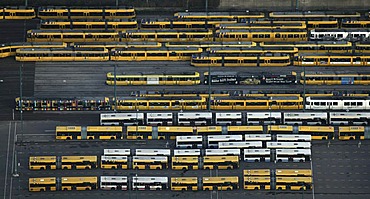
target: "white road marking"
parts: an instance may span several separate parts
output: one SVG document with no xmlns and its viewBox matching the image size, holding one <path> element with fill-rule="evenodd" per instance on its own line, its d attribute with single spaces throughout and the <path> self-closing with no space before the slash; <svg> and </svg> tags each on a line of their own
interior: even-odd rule
<svg viewBox="0 0 370 199">
<path fill-rule="evenodd" d="M 9 154 L 10 140 L 11 126 L 11 122 L 9 122 L 9 126 L 8 141 L 7 153 L 6 164 L 5 178 L 4 189 L 4 199 L 6 199 L 7 185 L 8 169 Z"/>
<path fill-rule="evenodd" d="M 16 134 L 17 127 L 16 129 L 17 126 L 15 122 L 14 134 L 12 135 L 14 135 L 13 150 L 12 167 L 12 174 L 14 170 L 14 162 L 16 161 L 15 157 L 16 159 L 15 152 L 15 144 L 17 132 Z M 11 199 L 12 195 L 12 187 L 13 177 L 11 177 L 10 186 L 10 190 L 9 194 L 10 196 L 9 198 Z"/>
</svg>

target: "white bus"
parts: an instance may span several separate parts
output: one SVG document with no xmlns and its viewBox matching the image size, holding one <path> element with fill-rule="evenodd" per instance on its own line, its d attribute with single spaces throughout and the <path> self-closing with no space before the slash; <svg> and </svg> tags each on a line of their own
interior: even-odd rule
<svg viewBox="0 0 370 199">
<path fill-rule="evenodd" d="M 104 149 L 104 155 L 107 156 L 130 156 L 131 154 L 131 153 L 130 149 Z"/>
<path fill-rule="evenodd" d="M 218 143 L 221 142 L 239 141 L 241 141 L 243 140 L 243 136 L 241 135 L 208 135 L 207 138 L 207 143 L 209 148 L 218 148 Z"/>
<path fill-rule="evenodd" d="M 263 145 L 262 141 L 249 141 L 247 142 L 221 142 L 219 143 L 219 147 L 220 149 L 235 148 L 262 148 Z"/>
<path fill-rule="evenodd" d="M 168 177 L 144 177 L 134 176 L 132 179 L 132 184 L 133 190 L 164 190 L 168 188 Z"/>
<path fill-rule="evenodd" d="M 144 113 L 136 112 L 132 113 L 101 113 L 100 116 L 100 125 L 135 125 L 133 124 L 143 125 L 144 123 Z"/>
<path fill-rule="evenodd" d="M 244 135 L 245 137 L 245 141 L 271 141 L 272 137 L 271 138 L 271 134 L 246 134 Z"/>
<path fill-rule="evenodd" d="M 336 125 L 366 125 L 370 124 L 370 112 L 330 112 L 330 119 L 329 124 Z"/>
<path fill-rule="evenodd" d="M 146 120 L 147 125 L 162 125 L 166 126 L 167 125 L 172 125 L 173 123 L 173 114 L 171 113 L 167 113 L 163 112 L 165 113 L 148 113 L 147 112 L 146 117 L 147 115 Z"/>
<path fill-rule="evenodd" d="M 248 125 L 253 125 L 260 124 L 258 125 L 269 124 L 280 124 L 281 122 L 281 112 L 248 112 L 246 115 L 246 121 Z"/>
<path fill-rule="evenodd" d="M 298 141 L 298 142 L 300 141 L 311 142 L 311 135 L 304 135 L 288 134 L 277 134 L 276 136 L 276 140 L 280 142 L 281 141 Z"/>
<path fill-rule="evenodd" d="M 240 112 L 219 112 L 215 113 L 215 121 L 216 125 L 241 125 L 242 123 L 242 113 Z"/>
<path fill-rule="evenodd" d="M 200 149 L 174 149 L 174 156 L 201 156 L 201 152 Z"/>
<path fill-rule="evenodd" d="M 267 148 L 274 149 L 285 149 L 283 148 L 290 149 L 288 148 L 293 149 L 311 148 L 311 142 L 267 142 Z"/>
<path fill-rule="evenodd" d="M 211 125 L 212 121 L 212 113 L 210 112 L 185 112 L 183 113 L 178 113 L 178 125 Z"/>
<path fill-rule="evenodd" d="M 296 162 L 301 162 L 310 161 L 311 159 L 311 149 L 276 149 L 276 161 L 279 162 L 287 162 L 291 161 Z"/>
<path fill-rule="evenodd" d="M 251 162 L 270 162 L 270 149 L 244 149 L 244 161 Z"/>
<path fill-rule="evenodd" d="M 208 156 L 228 156 L 226 155 L 240 156 L 241 152 L 240 153 L 240 149 L 206 149 L 205 151 L 205 155 Z"/>
<path fill-rule="evenodd" d="M 203 140 L 202 136 L 176 136 L 176 148 L 185 148 L 189 149 L 194 148 L 202 148 L 203 144 Z"/>
<path fill-rule="evenodd" d="M 284 124 L 295 125 L 322 125 L 326 124 L 328 117 L 327 113 L 323 112 L 284 112 L 283 121 Z"/>
<path fill-rule="evenodd" d="M 128 181 L 126 176 L 100 176 L 100 189 L 105 190 L 127 190 L 128 188 Z"/>
<path fill-rule="evenodd" d="M 170 156 L 171 154 L 171 150 L 169 149 L 136 149 L 135 151 L 135 155 L 138 156 Z"/>
</svg>

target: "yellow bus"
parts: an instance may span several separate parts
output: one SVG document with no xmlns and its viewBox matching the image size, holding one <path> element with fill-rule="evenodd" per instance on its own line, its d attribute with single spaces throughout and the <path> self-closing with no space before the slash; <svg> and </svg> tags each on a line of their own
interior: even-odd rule
<svg viewBox="0 0 370 199">
<path fill-rule="evenodd" d="M 123 48 L 119 49 L 117 48 L 112 51 L 111 56 L 111 61 L 182 61 L 186 61 L 191 60 L 192 54 L 198 54 L 202 53 L 202 48 L 168 48 L 162 47 L 160 48 Z"/>
<path fill-rule="evenodd" d="M 5 7 L 0 9 L 0 21 L 1 19 L 12 20 L 28 20 L 32 19 L 36 17 L 36 14 L 35 9 L 34 9 L 30 7 Z"/>
<path fill-rule="evenodd" d="M 171 139 L 175 140 L 176 138 L 176 136 L 184 136 L 193 135 L 193 127 L 187 126 L 158 126 L 158 139 Z"/>
<path fill-rule="evenodd" d="M 370 83 L 370 74 L 365 72 L 356 72 L 342 71 L 328 72 L 324 72 L 322 71 L 318 72 L 314 71 L 316 72 L 306 72 L 306 74 L 305 75 L 302 71 L 301 75 L 300 82 L 303 85 L 306 80 L 306 84 L 315 85 L 369 85 Z"/>
<path fill-rule="evenodd" d="M 189 170 L 193 169 L 196 170 L 199 168 L 198 163 L 199 165 L 199 161 L 198 156 L 179 156 L 175 157 L 172 157 L 172 169 L 175 170 Z"/>
<path fill-rule="evenodd" d="M 48 19 L 62 19 L 66 20 L 72 19 L 70 20 L 81 19 L 88 20 L 97 19 L 95 20 L 102 19 L 107 19 L 111 20 L 116 19 L 130 19 L 136 17 L 136 13 L 134 7 L 111 7 L 101 8 L 103 7 L 97 8 L 70 8 L 62 7 L 56 6 L 58 7 L 40 7 L 38 10 L 38 17 L 43 20 Z"/>
<path fill-rule="evenodd" d="M 181 191 L 190 190 L 197 191 L 198 189 L 198 181 L 197 177 L 171 177 L 171 190 L 174 191 Z"/>
<path fill-rule="evenodd" d="M 295 190 L 304 190 L 311 189 L 312 187 L 312 177 L 276 177 L 276 189 L 279 190 L 288 190 L 286 189 Z"/>
<path fill-rule="evenodd" d="M 334 139 L 334 127 L 332 126 L 299 126 L 298 129 L 299 134 L 310 134 L 312 140 L 325 140 Z"/>
<path fill-rule="evenodd" d="M 239 187 L 239 178 L 236 176 L 223 176 L 221 177 L 203 177 L 202 180 L 203 184 L 203 188 L 202 189 L 207 191 L 214 190 L 231 190 L 238 189 Z"/>
<path fill-rule="evenodd" d="M 347 41 L 307 41 L 303 42 L 291 42 L 287 43 L 287 42 L 282 43 L 274 42 L 264 42 L 259 45 L 262 47 L 267 47 L 280 46 L 293 47 L 298 48 L 299 53 L 351 53 L 352 51 L 352 43 Z M 326 72 L 320 71 L 320 73 L 324 73 Z M 306 81 L 308 79 L 307 75 L 306 77 Z"/>
<path fill-rule="evenodd" d="M 203 169 L 232 169 L 239 168 L 239 156 L 204 156 L 203 159 Z"/>
<path fill-rule="evenodd" d="M 228 126 L 227 128 L 228 134 L 258 134 L 263 133 L 263 126 Z"/>
<path fill-rule="evenodd" d="M 191 60 L 191 65 L 197 67 L 243 67 L 268 67 L 272 66 L 277 67 L 285 67 L 290 65 L 290 56 L 288 55 L 276 53 L 274 54 L 265 54 L 261 55 L 241 54 L 235 55 L 229 54 L 225 55 L 221 54 L 212 54 L 204 53 L 202 54 L 194 54 Z"/>
<path fill-rule="evenodd" d="M 61 168 L 64 169 L 90 169 L 97 168 L 97 156 L 62 156 L 61 159 Z"/>
<path fill-rule="evenodd" d="M 115 85 L 115 79 L 116 77 L 116 85 L 118 86 L 137 85 L 149 85 L 147 86 L 154 85 L 196 85 L 200 84 L 200 75 L 198 72 L 174 74 L 142 74 L 144 73 L 138 74 L 127 74 L 117 75 L 115 76 L 114 73 L 109 72 L 111 73 L 107 73 L 107 77 L 106 84 L 109 85 Z"/>
<path fill-rule="evenodd" d="M 127 126 L 126 134 L 126 138 L 129 139 L 148 139 L 150 135 L 151 137 L 152 135 L 152 126 Z"/>
<path fill-rule="evenodd" d="M 339 132 L 339 140 L 353 140 L 357 139 L 364 140 L 365 127 L 363 126 L 341 126 L 343 127 L 339 127 L 338 134 Z"/>
<path fill-rule="evenodd" d="M 32 192 L 49 191 L 56 191 L 56 178 L 54 177 L 46 177 L 42 178 L 29 178 L 29 191 Z"/>
<path fill-rule="evenodd" d="M 56 139 L 64 140 L 81 139 L 81 126 L 56 126 Z"/>
<path fill-rule="evenodd" d="M 199 41 L 197 42 L 206 41 L 212 41 L 213 39 L 213 31 L 211 30 L 176 30 L 161 29 L 157 30 L 127 30 L 124 32 L 122 32 L 122 41 L 130 42 L 137 41 L 141 41 L 162 42 L 160 43 L 169 42 L 187 42 L 192 41 L 190 42 Z"/>
<path fill-rule="evenodd" d="M 15 56 L 16 61 L 34 61 L 38 62 L 43 61 L 109 61 L 109 53 L 108 49 L 102 48 L 90 48 L 92 49 L 84 48 L 74 48 L 68 47 L 66 48 L 57 49 L 35 48 L 32 49 L 28 48 L 21 48 L 16 50 L 16 58 Z"/>
<path fill-rule="evenodd" d="M 117 139 L 122 139 L 122 127 L 120 126 L 97 126 L 88 126 L 87 129 L 87 139 L 112 139 L 110 140 Z"/>
<path fill-rule="evenodd" d="M 289 96 L 257 97 L 245 97 L 236 96 L 232 97 L 214 97 L 214 99 L 211 103 L 211 109 L 214 110 L 267 110 L 271 109 L 275 110 L 279 109 L 288 109 L 295 110 L 303 108 L 303 98 L 295 96 Z"/>
<path fill-rule="evenodd" d="M 132 168 L 135 169 L 167 169 L 168 167 L 168 157 L 166 156 L 133 156 L 132 161 Z"/>
<path fill-rule="evenodd" d="M 283 134 L 287 133 L 289 134 L 293 133 L 293 126 L 287 125 L 268 125 L 267 128 L 268 133 L 273 134 Z"/>
<path fill-rule="evenodd" d="M 124 30 L 131 29 L 129 30 L 138 29 L 138 25 L 136 20 L 126 19 L 123 19 L 119 20 L 112 21 L 108 20 L 88 20 L 90 21 L 82 20 L 42 20 L 40 23 L 40 29 L 57 29 L 70 30 L 68 29 L 75 30 L 122 30 L 120 31 Z"/>
<path fill-rule="evenodd" d="M 222 133 L 222 126 L 198 126 L 197 128 L 196 126 L 197 134 L 198 135 L 221 135 Z"/>
<path fill-rule="evenodd" d="M 33 156 L 29 157 L 29 169 L 31 170 L 35 170 L 56 169 L 56 164 L 57 166 L 56 160 L 56 156 Z"/>
<path fill-rule="evenodd" d="M 243 170 L 243 176 L 270 176 L 270 170 L 268 169 L 253 169 L 249 170 Z"/>
<path fill-rule="evenodd" d="M 270 180 L 270 176 L 248 176 L 244 175 L 244 189 L 247 190 L 269 190 L 271 189 Z"/>
<path fill-rule="evenodd" d="M 276 169 L 276 176 L 312 176 L 312 170 L 310 169 Z"/>
<path fill-rule="evenodd" d="M 97 189 L 98 185 L 97 184 L 98 182 L 97 177 L 62 177 L 61 182 L 61 190 L 65 191 L 70 190 L 90 190 Z"/>
<path fill-rule="evenodd" d="M 107 156 L 103 155 L 102 157 L 101 155 L 101 163 L 100 165 L 101 169 L 119 169 L 117 168 L 124 169 L 128 169 L 128 157 L 126 156 Z"/>
</svg>

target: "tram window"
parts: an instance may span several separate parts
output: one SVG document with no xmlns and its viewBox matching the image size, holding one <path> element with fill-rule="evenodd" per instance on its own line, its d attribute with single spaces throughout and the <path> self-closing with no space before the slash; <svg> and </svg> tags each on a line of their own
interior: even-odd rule
<svg viewBox="0 0 370 199">
<path fill-rule="evenodd" d="M 141 106 L 147 106 L 147 102 L 139 102 L 138 105 Z"/>
<path fill-rule="evenodd" d="M 167 56 L 167 53 L 147 53 L 147 56 L 159 56 L 157 57 L 162 56 Z"/>
<path fill-rule="evenodd" d="M 314 62 L 314 58 L 303 58 L 303 61 L 308 62 Z"/>
<path fill-rule="evenodd" d="M 193 35 L 193 38 L 206 38 L 208 36 L 206 35 Z"/>
<path fill-rule="evenodd" d="M 361 61 L 361 57 L 354 57 L 353 60 L 355 62 L 360 62 Z"/>
<path fill-rule="evenodd" d="M 244 106 L 244 102 L 236 102 L 235 105 L 238 106 Z"/>
<path fill-rule="evenodd" d="M 168 106 L 171 104 L 168 102 L 149 102 L 149 106 Z"/>
<path fill-rule="evenodd" d="M 54 35 L 51 37 L 56 38 L 61 38 L 61 35 Z M 47 38 L 46 36 L 45 38 Z M 82 37 L 81 36 L 81 38 L 82 38 Z"/>
<path fill-rule="evenodd" d="M 157 35 L 157 38 L 177 38 L 177 35 Z M 182 35 L 180 35 L 180 38 L 185 38 L 187 37 L 182 37 Z"/>
<path fill-rule="evenodd" d="M 128 35 L 127 38 L 141 38 L 141 35 Z"/>
<path fill-rule="evenodd" d="M 230 105 L 229 102 L 218 102 L 217 105 L 222 106 L 229 106 Z"/>
</svg>

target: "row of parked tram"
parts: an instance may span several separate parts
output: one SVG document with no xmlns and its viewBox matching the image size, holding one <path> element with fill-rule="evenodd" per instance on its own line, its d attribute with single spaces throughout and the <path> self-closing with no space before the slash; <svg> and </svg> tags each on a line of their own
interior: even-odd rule
<svg viewBox="0 0 370 199">
<path fill-rule="evenodd" d="M 105 7 L 101 8 L 63 7 L 62 6 L 56 7 L 49 6 L 51 7 L 39 7 L 35 8 L 29 7 L 1 7 L 1 19 L 31 19 L 35 18 L 46 19 L 53 19 L 57 18 L 62 19 L 87 19 L 124 18 L 135 18 L 136 14 L 133 7 Z M 228 21 L 243 22 L 253 19 L 259 19 L 268 18 L 278 20 L 288 20 L 311 19 L 315 20 L 322 19 L 351 19 L 356 20 L 369 18 L 369 13 L 363 12 L 362 13 L 354 11 L 346 12 L 329 11 L 323 12 L 310 11 L 300 12 L 271 12 L 267 13 L 259 12 L 250 12 L 249 10 L 246 12 L 207 12 L 209 13 L 201 12 L 180 12 L 174 13 L 173 19 L 178 20 L 220 20 L 220 19 Z"/>
</svg>

